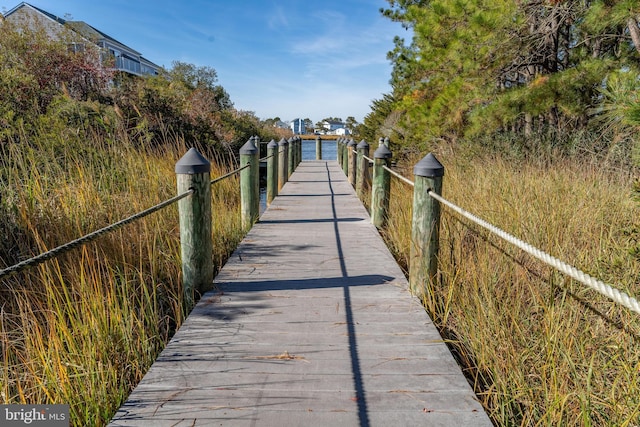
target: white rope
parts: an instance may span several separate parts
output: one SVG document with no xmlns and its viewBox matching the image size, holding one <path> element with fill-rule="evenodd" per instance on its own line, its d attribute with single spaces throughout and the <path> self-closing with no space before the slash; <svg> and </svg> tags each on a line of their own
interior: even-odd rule
<svg viewBox="0 0 640 427">
<path fill-rule="evenodd" d="M 563 273 L 584 284 L 603 295 L 637 313 L 640 314 L 640 303 L 634 298 L 610 285 L 598 280 L 574 267 L 515 237 L 457 206 L 432 191 L 428 191 L 430 196 L 466 218 L 474 222 L 540 260 L 550 265 Z"/>
<path fill-rule="evenodd" d="M 414 182 L 413 182 L 407 178 L 395 171 L 388 167 L 384 165 L 383 164 L 383 169 L 384 169 L 389 172 L 396 177 L 402 181 L 406 183 L 411 186 L 415 186 Z"/>
<path fill-rule="evenodd" d="M 493 233 L 531 255 L 553 267 L 559 271 L 582 283 L 603 295 L 637 313 L 640 314 L 640 302 L 636 299 L 610 285 L 603 282 L 519 239 L 450 202 L 429 189 L 429 195 L 436 200 L 468 219 Z M 414 187 L 414 182 L 385 166 L 382 167 L 401 180 Z"/>
</svg>

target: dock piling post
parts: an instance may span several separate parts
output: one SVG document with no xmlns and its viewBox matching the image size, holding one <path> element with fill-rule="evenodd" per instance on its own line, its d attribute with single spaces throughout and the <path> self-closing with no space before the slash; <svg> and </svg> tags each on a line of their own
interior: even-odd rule
<svg viewBox="0 0 640 427">
<path fill-rule="evenodd" d="M 348 143 L 354 140 L 352 139 L 349 141 L 345 141 L 345 143 L 343 146 L 342 167 L 345 176 L 348 176 L 349 165 L 349 161 L 348 150 L 349 150 L 348 145 Z"/>
<path fill-rule="evenodd" d="M 243 167 L 249 164 L 249 167 L 244 169 L 240 172 L 241 200 L 241 222 L 243 230 L 249 230 L 258 218 L 259 214 L 259 154 L 258 149 L 254 142 L 254 137 L 251 137 L 240 149 L 240 166 Z"/>
<path fill-rule="evenodd" d="M 280 191 L 288 179 L 288 146 L 287 148 L 288 143 L 286 139 L 282 138 L 278 144 L 279 151 L 278 160 L 278 191 Z"/>
<path fill-rule="evenodd" d="M 364 201 L 366 192 L 370 187 L 371 180 L 369 170 L 369 161 L 364 157 L 369 155 L 369 145 L 364 139 L 356 146 L 357 152 L 357 160 L 358 164 L 357 168 L 356 185 L 356 192 L 360 200 Z"/>
<path fill-rule="evenodd" d="M 322 140 L 320 136 L 317 136 L 316 139 L 316 160 L 322 160 Z"/>
<path fill-rule="evenodd" d="M 202 294 L 213 287 L 212 232 L 210 162 L 199 153 L 195 148 L 191 148 L 175 165 L 175 172 L 177 176 L 177 192 L 181 194 L 191 189 L 195 192 L 189 196 L 178 201 L 180 231 L 181 253 L 184 306 L 185 313 L 193 307 L 195 299 L 195 292 Z"/>
<path fill-rule="evenodd" d="M 272 139 L 267 146 L 267 182 L 266 199 L 267 205 L 270 205 L 278 193 L 278 144 Z"/>
<path fill-rule="evenodd" d="M 430 288 L 435 284 L 437 273 L 437 261 L 439 246 L 440 204 L 428 194 L 432 191 L 439 195 L 442 193 L 442 184 L 444 173 L 444 166 L 430 153 L 417 163 L 414 168 L 415 179 L 410 254 L 409 282 L 411 291 L 422 298 L 427 297 L 430 292 Z"/>
<path fill-rule="evenodd" d="M 391 175 L 385 167 L 389 168 L 391 161 L 392 153 L 385 144 L 381 144 L 374 153 L 374 160 L 371 209 L 371 222 L 378 228 L 385 227 L 388 214 L 390 191 Z"/>
<path fill-rule="evenodd" d="M 295 157 L 294 150 L 295 152 L 294 145 L 294 140 L 292 136 L 288 141 L 288 176 L 287 178 L 291 177 L 295 169 Z"/>
<path fill-rule="evenodd" d="M 357 145 L 353 139 L 352 139 L 347 143 L 346 148 L 348 159 L 347 163 L 348 165 L 347 172 L 349 181 L 353 188 L 356 188 L 357 176 L 356 178 L 357 170 L 357 154 L 353 152 Z"/>
</svg>

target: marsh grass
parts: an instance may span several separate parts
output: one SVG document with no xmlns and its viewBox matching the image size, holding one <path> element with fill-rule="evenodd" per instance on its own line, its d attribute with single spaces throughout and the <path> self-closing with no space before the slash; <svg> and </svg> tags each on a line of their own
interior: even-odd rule
<svg viewBox="0 0 640 427">
<path fill-rule="evenodd" d="M 174 205 L 37 267 L 0 281 L 0 346 L 2 362 L 0 373 L 0 403 L 70 403 L 72 426 L 104 425 L 144 374 L 183 319 L 177 206 Z M 37 142 L 24 138 L 1 147 L 0 229 L 6 237 L 0 247 L 2 268 L 136 213 L 176 195 L 174 163 L 188 150 L 182 140 L 169 136 L 162 148 L 144 147 L 124 136 L 116 142 L 100 137 L 83 141 L 62 135 Z M 243 236 L 239 226 L 238 182 L 233 178 L 212 186 L 213 210 L 214 263 L 220 267 Z M 227 168 L 212 162 L 212 177 L 227 172 Z"/>
<path fill-rule="evenodd" d="M 564 425 L 569 426 L 636 425 L 640 424 L 640 319 L 637 315 L 555 271 L 444 208 L 442 216 L 438 282 L 430 288 L 425 306 L 446 339 L 493 421 L 500 426 Z M 443 196 L 458 205 L 543 250 L 632 295 L 640 296 L 640 207 L 633 197 L 633 187 L 628 175 L 606 171 L 580 161 L 564 160 L 542 164 L 525 160 L 517 161 L 500 156 L 458 156 L 442 153 L 437 155 L 446 168 Z M 413 189 L 395 180 L 392 184 L 390 221 L 383 234 L 390 248 L 405 270 L 408 261 Z M 404 176 L 412 176 L 409 166 Z M 412 166 L 418 159 L 406 163 Z"/>
</svg>

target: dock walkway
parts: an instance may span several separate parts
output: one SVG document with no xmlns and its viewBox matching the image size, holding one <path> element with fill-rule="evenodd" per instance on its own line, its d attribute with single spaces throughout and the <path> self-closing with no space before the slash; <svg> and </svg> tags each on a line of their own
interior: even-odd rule
<svg viewBox="0 0 640 427">
<path fill-rule="evenodd" d="M 384 244 L 336 161 L 303 161 L 278 196 L 249 233 L 215 279 L 216 289 L 204 295 L 177 333 L 113 419 L 110 426 L 365 426 L 492 426 L 489 419 L 424 309 L 410 293 L 404 275 Z"/>
</svg>

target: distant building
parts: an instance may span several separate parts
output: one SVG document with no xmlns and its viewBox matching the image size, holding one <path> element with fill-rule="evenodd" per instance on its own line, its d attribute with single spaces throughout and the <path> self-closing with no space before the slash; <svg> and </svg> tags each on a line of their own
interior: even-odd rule
<svg viewBox="0 0 640 427">
<path fill-rule="evenodd" d="M 143 57 L 141 53 L 116 40 L 88 24 L 82 21 L 72 21 L 63 19 L 23 1 L 4 15 L 4 20 L 20 25 L 25 25 L 31 28 L 42 28 L 52 39 L 66 39 L 71 35 L 72 41 L 69 47 L 75 50 L 83 50 L 90 44 L 97 46 L 102 52 L 104 57 L 110 57 L 115 60 L 114 68 L 118 71 L 136 75 L 158 75 L 161 67 Z"/>
<path fill-rule="evenodd" d="M 291 126 L 285 122 L 281 121 L 276 121 L 275 123 L 274 121 L 273 127 L 280 129 L 287 129 Z"/>
<path fill-rule="evenodd" d="M 322 125 L 324 129 L 326 134 L 335 134 L 336 131 L 341 128 L 345 128 L 345 123 L 338 121 L 326 121 L 326 120 L 322 122 Z"/>
<path fill-rule="evenodd" d="M 298 135 L 302 134 L 306 134 L 306 128 L 304 120 L 299 118 L 296 118 L 290 122 L 290 126 L 294 134 L 298 134 Z"/>
<path fill-rule="evenodd" d="M 343 127 L 341 128 L 339 128 L 334 131 L 333 131 L 335 135 L 344 136 L 350 135 L 351 133 L 349 130 Z"/>
</svg>

